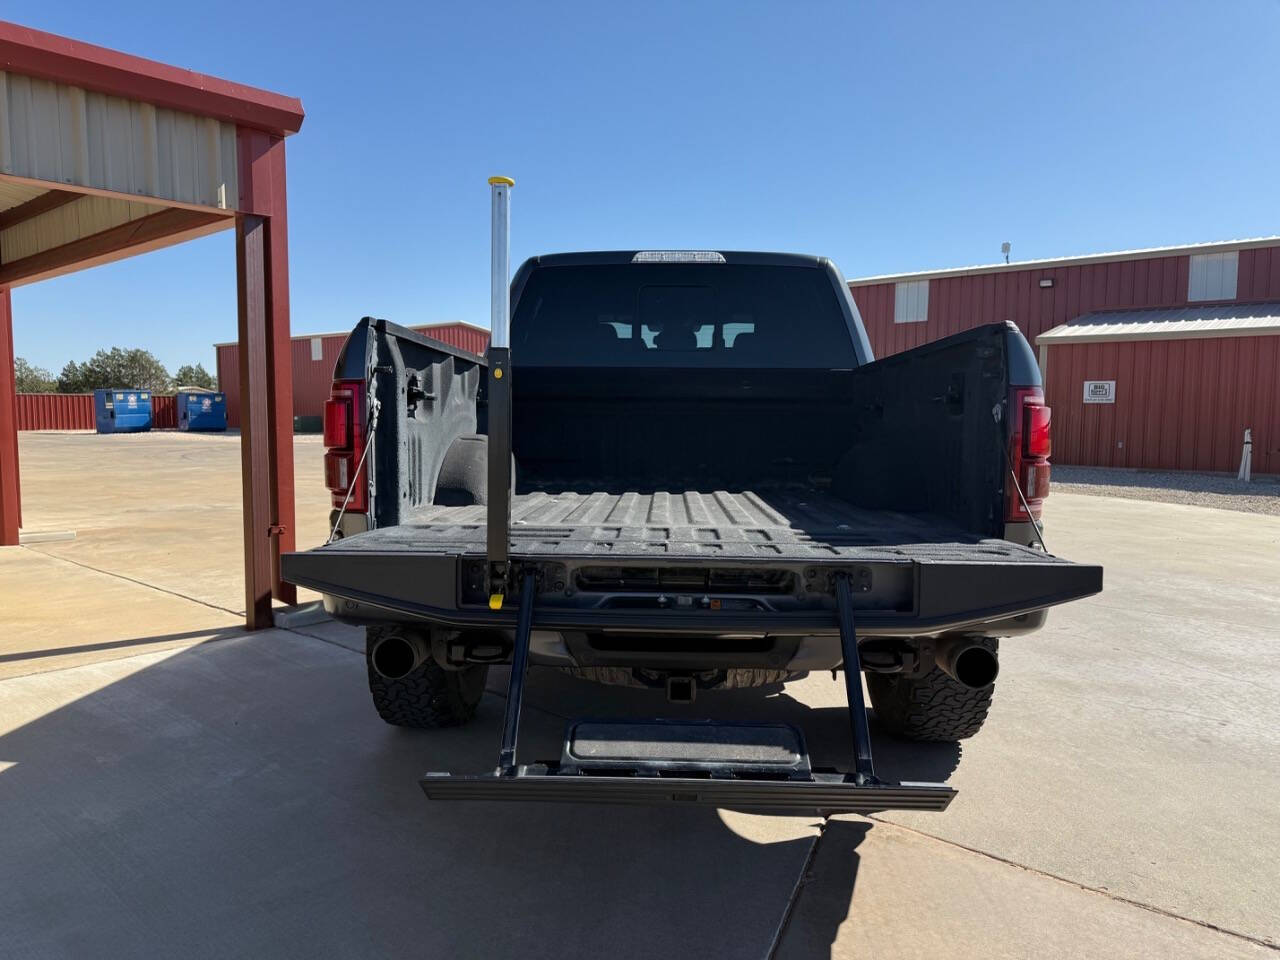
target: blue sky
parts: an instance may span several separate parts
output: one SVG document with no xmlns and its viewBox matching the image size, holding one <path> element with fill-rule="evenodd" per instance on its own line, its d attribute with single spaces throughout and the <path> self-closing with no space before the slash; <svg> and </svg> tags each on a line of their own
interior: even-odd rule
<svg viewBox="0 0 1280 960">
<path fill-rule="evenodd" d="M 488 174 L 514 175 L 512 259 L 553 250 L 649 247 L 768 249 L 829 254 L 849 277 L 995 261 L 1005 239 L 1019 259 L 1280 233 L 1280 136 L 1275 91 L 1280 88 L 1280 5 L 1276 2 L 1104 4 L 729 3 L 271 3 L 230 0 L 206 9 L 166 3 L 7 0 L 4 18 L 302 98 L 308 116 L 301 133 L 288 141 L 293 332 L 345 330 L 366 313 L 410 324 L 461 320 L 488 325 Z M 14 291 L 16 352 L 56 373 L 65 362 L 113 345 L 149 347 L 169 366 L 213 359 L 212 343 L 235 337 L 234 249 L 227 233 Z"/>
</svg>

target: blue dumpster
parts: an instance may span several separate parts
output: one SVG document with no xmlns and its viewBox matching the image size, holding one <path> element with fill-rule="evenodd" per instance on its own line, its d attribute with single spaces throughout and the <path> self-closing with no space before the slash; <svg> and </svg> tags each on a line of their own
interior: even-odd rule
<svg viewBox="0 0 1280 960">
<path fill-rule="evenodd" d="M 151 394 L 149 390 L 129 389 L 99 389 L 94 391 L 95 422 L 98 433 L 138 432 L 149 431 L 152 425 L 152 409 Z"/>
<path fill-rule="evenodd" d="M 227 425 L 225 395 L 221 393 L 204 392 L 196 393 L 179 392 L 177 396 L 177 424 L 179 430 L 204 431 L 226 431 Z"/>
</svg>

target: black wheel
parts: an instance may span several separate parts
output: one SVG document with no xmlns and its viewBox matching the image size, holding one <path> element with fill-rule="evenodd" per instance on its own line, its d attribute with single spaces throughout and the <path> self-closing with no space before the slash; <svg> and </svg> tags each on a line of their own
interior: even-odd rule
<svg viewBox="0 0 1280 960">
<path fill-rule="evenodd" d="M 890 733 L 908 739 L 922 741 L 953 741 L 971 737 L 978 733 L 987 717 L 993 696 L 994 683 L 975 689 L 959 683 L 935 666 L 926 674 L 916 679 L 889 674 L 867 674 L 867 687 L 878 724 Z M 998 647 L 998 640 L 986 638 L 977 641 L 996 654 Z"/>
<path fill-rule="evenodd" d="M 401 628 L 379 627 L 366 628 L 366 656 L 369 687 L 375 707 L 380 717 L 389 724 L 417 728 L 436 728 L 458 726 L 466 723 L 473 717 L 484 691 L 488 670 L 488 665 L 473 665 L 460 670 L 445 670 L 430 657 L 399 679 L 390 680 L 373 668 L 372 655 L 375 645 L 388 633 Z"/>
</svg>

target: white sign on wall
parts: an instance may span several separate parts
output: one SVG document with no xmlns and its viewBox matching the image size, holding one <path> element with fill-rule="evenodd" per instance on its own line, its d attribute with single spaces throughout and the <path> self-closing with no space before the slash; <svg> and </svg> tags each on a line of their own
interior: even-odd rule
<svg viewBox="0 0 1280 960">
<path fill-rule="evenodd" d="M 1112 380 L 1085 380 L 1083 387 L 1083 402 L 1087 404 L 1114 404 L 1116 381 Z"/>
</svg>

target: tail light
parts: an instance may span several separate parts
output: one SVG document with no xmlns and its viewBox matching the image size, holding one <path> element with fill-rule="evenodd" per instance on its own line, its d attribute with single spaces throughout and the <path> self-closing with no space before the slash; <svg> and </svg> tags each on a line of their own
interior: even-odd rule
<svg viewBox="0 0 1280 960">
<path fill-rule="evenodd" d="M 364 380 L 335 380 L 332 386 L 331 395 L 324 405 L 323 437 L 326 450 L 324 461 L 326 487 L 332 492 L 332 506 L 339 508 L 345 503 L 348 511 L 363 512 L 367 510 L 367 467 L 360 463 L 366 440 L 365 399 L 366 386 Z"/>
<path fill-rule="evenodd" d="M 1051 409 L 1045 405 L 1041 387 L 1016 387 L 1011 392 L 1008 406 L 1010 427 L 1009 452 L 1011 467 L 1030 512 L 1023 506 L 1022 500 L 1010 482 L 1006 493 L 1006 520 L 1013 522 L 1040 519 L 1044 499 L 1048 496 L 1050 483 L 1051 423 Z"/>
</svg>

